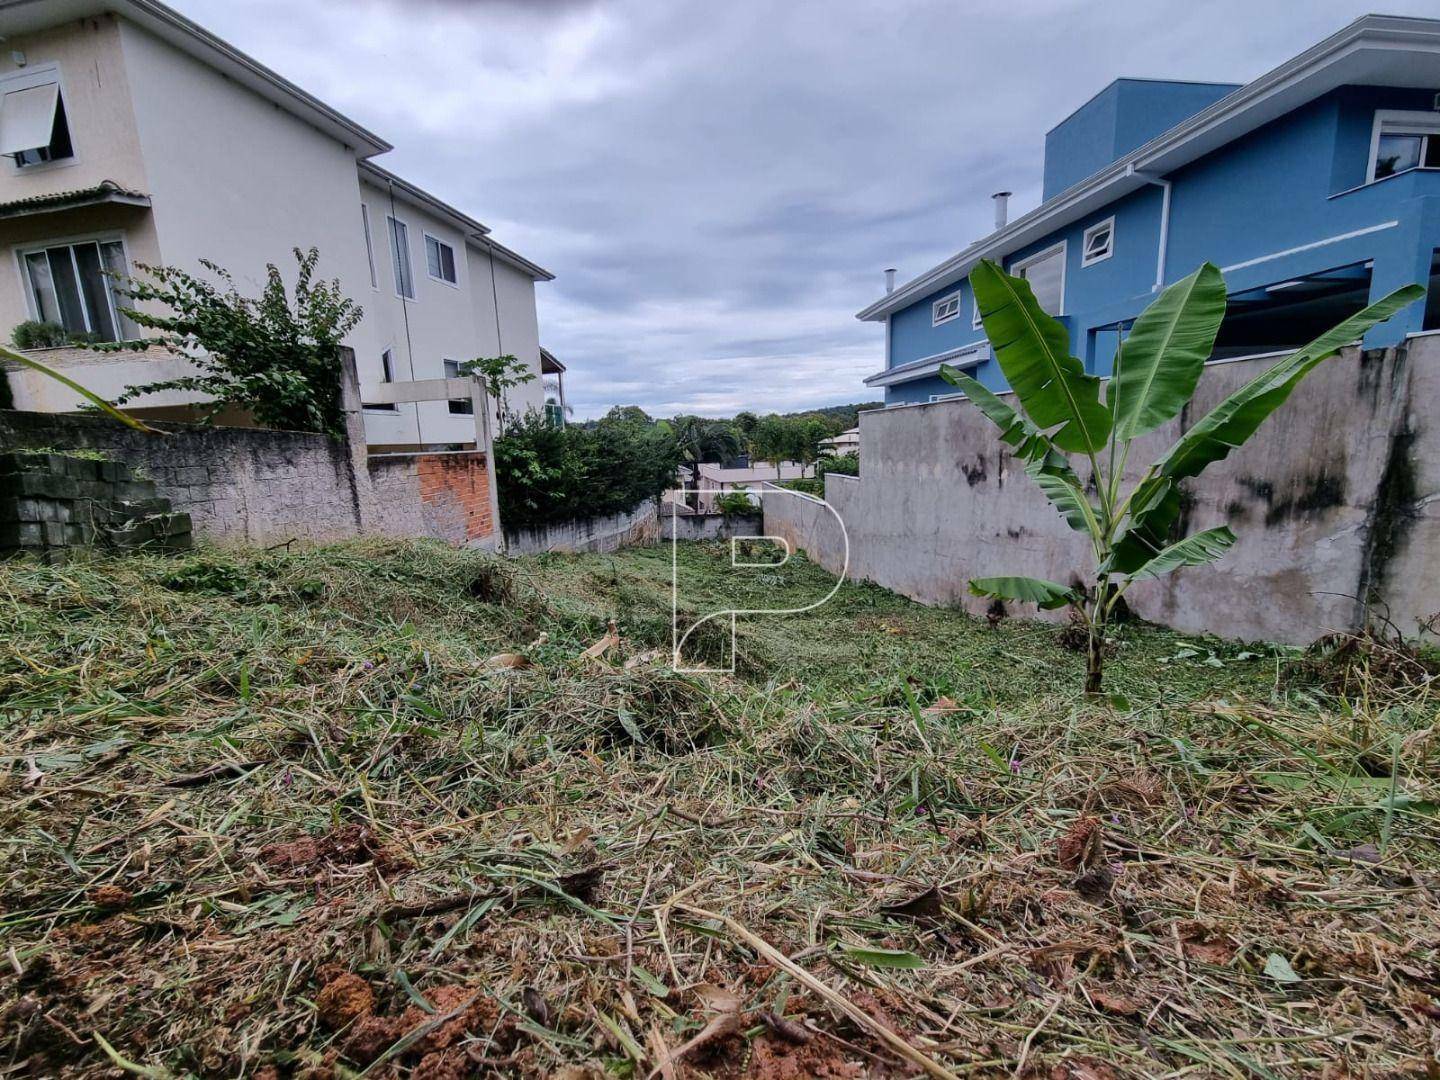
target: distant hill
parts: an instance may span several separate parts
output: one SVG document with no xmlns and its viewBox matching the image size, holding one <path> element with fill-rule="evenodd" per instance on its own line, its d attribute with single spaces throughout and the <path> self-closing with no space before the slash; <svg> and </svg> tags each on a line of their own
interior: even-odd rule
<svg viewBox="0 0 1440 1080">
<path fill-rule="evenodd" d="M 868 402 L 829 406 L 798 412 L 779 414 L 787 418 L 795 417 L 800 418 L 819 417 L 831 423 L 839 423 L 842 431 L 857 426 L 859 412 L 885 407 L 883 401 Z"/>
</svg>

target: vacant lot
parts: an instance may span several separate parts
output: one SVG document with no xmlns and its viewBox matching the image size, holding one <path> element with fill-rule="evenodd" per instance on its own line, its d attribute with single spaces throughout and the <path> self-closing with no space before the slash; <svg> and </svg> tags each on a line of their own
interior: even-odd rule
<svg viewBox="0 0 1440 1080">
<path fill-rule="evenodd" d="M 513 562 L 423 545 L 358 544 L 313 551 L 0 568 L 0 784 L 0 1075 L 291 1076 L 843 1077 L 936 1075 L 1057 1077 L 1435 1075 L 1440 994 L 1435 702 L 1421 668 L 1385 652 L 1355 666 L 1127 627 L 1116 643 L 1107 705 L 1079 699 L 1081 661 L 1058 628 L 923 609 L 870 586 L 848 586 L 816 612 L 742 626 L 736 678 L 670 672 L 670 550 Z M 719 546 L 681 551 L 682 612 L 809 603 L 829 585 L 804 562 L 734 577 Z M 727 634 L 701 628 L 697 652 L 723 658 Z"/>
</svg>

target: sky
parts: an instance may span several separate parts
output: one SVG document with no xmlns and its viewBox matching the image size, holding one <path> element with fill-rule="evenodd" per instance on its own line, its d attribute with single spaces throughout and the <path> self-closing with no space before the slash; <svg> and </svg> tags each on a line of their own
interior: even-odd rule
<svg viewBox="0 0 1440 1080">
<path fill-rule="evenodd" d="M 936 0 L 725 0 L 170 0 L 172 5 L 396 145 L 380 163 L 487 224 L 497 239 L 558 275 L 537 287 L 541 341 L 567 365 L 566 390 L 577 419 L 600 416 L 613 405 L 638 404 L 653 415 L 788 411 L 879 398 L 861 380 L 884 366 L 883 324 L 857 322 L 853 314 L 883 293 L 883 268 L 896 267 L 903 283 L 991 230 L 993 191 L 1012 190 L 1012 217 L 1038 205 L 1044 133 L 1117 76 L 1246 82 L 1372 9 L 1377 0 L 1106 0 Z M 1434 1 L 1382 0 L 1386 13 L 1434 15 Z"/>
</svg>

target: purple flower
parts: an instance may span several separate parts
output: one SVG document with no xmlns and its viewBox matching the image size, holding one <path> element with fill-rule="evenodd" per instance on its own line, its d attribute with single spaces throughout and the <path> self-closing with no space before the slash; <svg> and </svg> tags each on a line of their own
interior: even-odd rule
<svg viewBox="0 0 1440 1080">
<path fill-rule="evenodd" d="M 1021 763 L 1020 759 L 1012 757 L 1009 761 L 1009 767 L 1012 774 L 1018 774 L 1021 770 Z"/>
</svg>

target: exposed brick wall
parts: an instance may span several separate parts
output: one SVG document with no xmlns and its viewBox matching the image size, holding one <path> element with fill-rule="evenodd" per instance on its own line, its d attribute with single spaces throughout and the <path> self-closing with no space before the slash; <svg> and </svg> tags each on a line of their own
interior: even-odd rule
<svg viewBox="0 0 1440 1080">
<path fill-rule="evenodd" d="M 484 454 L 476 453 L 417 454 L 416 462 L 421 502 L 427 519 L 444 528 L 443 535 L 461 537 L 469 543 L 492 536 L 494 529 L 488 476 Z"/>
</svg>

